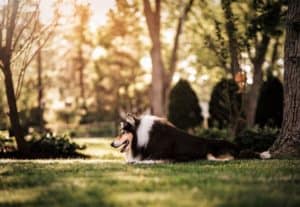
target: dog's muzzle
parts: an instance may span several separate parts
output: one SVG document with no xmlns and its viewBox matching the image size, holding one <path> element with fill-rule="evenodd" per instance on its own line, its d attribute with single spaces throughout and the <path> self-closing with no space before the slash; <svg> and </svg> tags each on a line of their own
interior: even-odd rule
<svg viewBox="0 0 300 207">
<path fill-rule="evenodd" d="M 114 140 L 111 144 L 111 146 L 115 148 L 119 148 L 119 147 L 123 146 L 120 151 L 121 153 L 125 151 L 125 150 L 129 144 L 129 140 L 125 140 L 124 142 L 118 143 L 117 144 Z"/>
</svg>

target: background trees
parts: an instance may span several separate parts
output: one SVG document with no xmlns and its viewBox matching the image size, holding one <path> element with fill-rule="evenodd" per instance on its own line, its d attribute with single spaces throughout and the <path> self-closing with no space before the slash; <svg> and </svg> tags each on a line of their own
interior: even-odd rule
<svg viewBox="0 0 300 207">
<path fill-rule="evenodd" d="M 25 70 L 32 61 L 39 50 L 46 42 L 50 36 L 51 32 L 50 28 L 52 28 L 54 24 L 47 25 L 42 29 L 37 32 L 37 28 L 39 25 L 39 1 L 17 1 L 8 0 L 1 8 L 0 54 L 0 67 L 4 77 L 4 82 L 9 112 L 10 123 L 12 131 L 15 136 L 20 151 L 26 151 L 26 145 L 22 127 L 20 123 L 17 104 L 17 99 L 21 91 Z M 15 86 L 13 78 L 16 78 L 17 82 L 16 87 Z M 41 44 L 36 44 L 38 40 Z M 15 77 L 15 73 L 19 74 Z"/>
<path fill-rule="evenodd" d="M 152 65 L 152 74 L 151 97 L 151 110 L 153 114 L 160 116 L 164 116 L 166 113 L 166 106 L 170 85 L 176 68 L 177 56 L 177 52 L 179 45 L 179 39 L 182 32 L 182 28 L 185 20 L 193 4 L 193 0 L 190 0 L 185 4 L 181 2 L 179 8 L 180 12 L 182 10 L 179 16 L 176 31 L 174 37 L 174 41 L 171 53 L 169 64 L 169 68 L 167 70 L 162 55 L 162 44 L 160 36 L 161 36 L 161 7 L 162 5 L 160 0 L 155 0 L 155 3 L 152 7 L 149 0 L 143 0 L 144 7 L 144 11 L 145 15 L 150 38 L 152 43 L 151 55 Z M 181 5 L 184 4 L 184 6 Z"/>
<path fill-rule="evenodd" d="M 209 125 L 229 130 L 232 136 L 247 126 L 252 128 L 254 124 L 270 125 L 269 119 L 278 120 L 273 126 L 280 127 L 281 92 L 280 85 L 283 72 L 283 55 L 282 50 L 284 41 L 283 20 L 286 14 L 286 5 L 284 1 L 275 0 L 249 1 L 201 1 L 185 0 L 175 1 L 146 0 L 142 1 L 112 0 L 109 8 L 101 18 L 96 18 L 100 10 L 108 1 L 103 1 L 99 7 L 101 1 L 54 1 L 54 7 L 47 1 L 39 1 L 4 1 L 0 4 L 1 14 L 0 53 L 2 93 L 8 97 L 0 111 L 1 116 L 10 115 L 11 126 L 17 137 L 22 137 L 22 124 L 17 116 L 21 116 L 24 122 L 34 124 L 28 117 L 37 117 L 40 126 L 47 121 L 46 127 L 56 131 L 67 131 L 96 130 L 109 126 L 116 129 L 119 117 L 129 111 L 137 114 L 150 113 L 166 117 L 169 102 L 179 97 L 169 95 L 170 90 L 180 79 L 184 79 L 191 85 L 200 101 L 194 106 L 201 105 L 205 127 L 210 114 Z M 277 105 L 278 117 L 274 112 L 262 113 L 270 109 L 268 101 Z M 267 91 L 274 91 L 275 99 L 262 100 L 272 93 Z M 53 16 L 48 16 L 47 8 Z M 16 138 L 22 144 L 23 139 Z"/>
<path fill-rule="evenodd" d="M 117 0 L 115 10 L 111 10 L 107 15 L 108 19 L 106 25 L 98 31 L 98 36 L 95 42 L 96 49 L 94 50 L 100 52 L 100 56 L 95 56 L 94 63 L 96 75 L 94 81 L 95 92 L 96 96 L 97 108 L 106 111 L 103 115 L 111 114 L 118 126 L 119 114 L 122 113 L 130 112 L 138 114 L 146 110 L 149 102 L 148 98 L 149 80 L 147 80 L 146 70 L 141 65 L 141 59 L 145 56 L 146 52 L 145 50 L 146 46 L 143 42 L 141 36 L 145 34 L 140 22 L 141 11 L 139 11 L 137 1 L 130 4 L 124 0 Z"/>
</svg>

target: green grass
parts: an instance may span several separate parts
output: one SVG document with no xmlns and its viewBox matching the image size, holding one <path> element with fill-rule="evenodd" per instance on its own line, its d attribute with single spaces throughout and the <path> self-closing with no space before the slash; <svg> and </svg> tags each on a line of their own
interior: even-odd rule
<svg viewBox="0 0 300 207">
<path fill-rule="evenodd" d="M 34 161 L 0 160 L 0 206 L 6 207 L 13 206 L 73 207 L 94 206 L 100 207 L 109 206 L 139 207 L 144 206 L 193 206 L 225 206 L 232 207 L 236 206 L 249 207 L 257 206 L 266 207 L 300 206 L 300 160 L 274 160 L 264 161 L 258 160 L 225 162 L 221 163 L 205 161 L 175 164 L 139 165 L 126 165 L 117 150 L 110 149 L 109 144 L 110 140 L 80 139 L 79 143 L 89 143 L 86 152 L 94 155 L 93 159 L 85 160 L 38 160 Z"/>
</svg>

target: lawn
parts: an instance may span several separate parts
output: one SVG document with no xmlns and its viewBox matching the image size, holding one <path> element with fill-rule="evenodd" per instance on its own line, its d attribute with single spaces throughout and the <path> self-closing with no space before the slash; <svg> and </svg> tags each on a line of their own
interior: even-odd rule
<svg viewBox="0 0 300 207">
<path fill-rule="evenodd" d="M 124 163 L 118 151 L 109 147 L 110 139 L 79 139 L 78 143 L 88 143 L 88 149 L 84 152 L 95 155 L 92 159 L 85 160 L 81 159 L 69 160 L 0 160 L 0 206 L 6 207 L 13 206 L 73 207 L 94 206 L 100 207 L 109 206 L 139 207 L 144 206 L 193 206 L 226 206 L 231 207 L 235 206 L 250 207 L 256 206 L 267 207 L 300 206 L 300 160 L 274 160 L 264 161 L 258 160 L 225 162 L 221 163 L 204 161 L 176 164 L 136 165 L 128 165 Z"/>
</svg>

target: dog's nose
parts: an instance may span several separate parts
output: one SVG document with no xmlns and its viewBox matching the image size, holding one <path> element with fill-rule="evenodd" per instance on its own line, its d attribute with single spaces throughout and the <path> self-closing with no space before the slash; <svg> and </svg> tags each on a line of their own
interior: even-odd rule
<svg viewBox="0 0 300 207">
<path fill-rule="evenodd" d="M 114 147 L 114 143 L 112 141 L 110 145 L 112 146 L 110 147 Z"/>
</svg>

